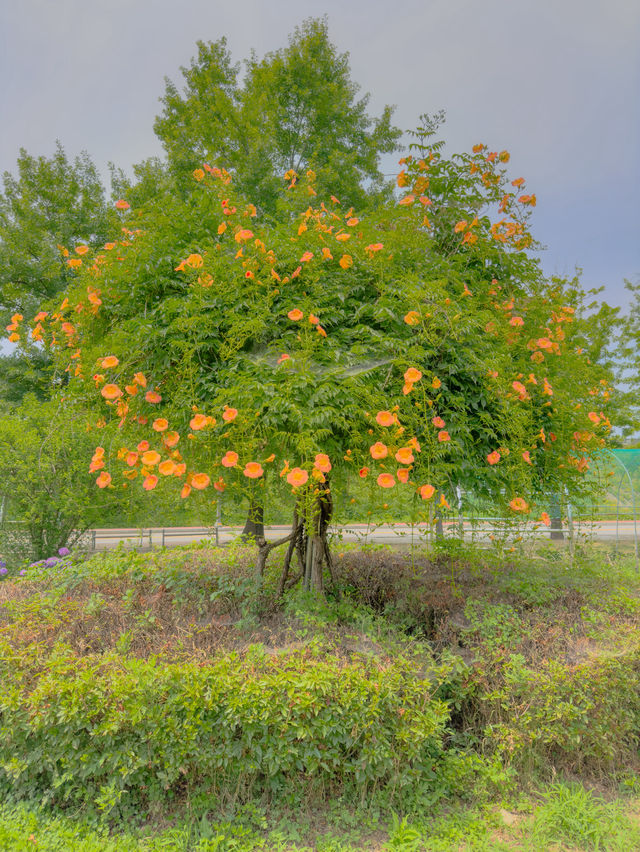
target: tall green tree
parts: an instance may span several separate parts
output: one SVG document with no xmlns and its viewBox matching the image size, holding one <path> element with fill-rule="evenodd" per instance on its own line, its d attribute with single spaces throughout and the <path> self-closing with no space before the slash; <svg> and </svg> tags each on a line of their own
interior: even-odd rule
<svg viewBox="0 0 640 852">
<path fill-rule="evenodd" d="M 110 231 L 110 216 L 105 199 L 105 191 L 96 168 L 86 152 L 70 161 L 59 141 L 52 157 L 34 157 L 21 148 L 15 175 L 7 172 L 3 175 L 3 190 L 0 194 L 0 314 L 4 327 L 15 313 L 31 319 L 43 301 L 49 300 L 68 286 L 73 275 L 64 252 L 80 244 L 95 248 L 103 244 Z M 22 353 L 0 357 L 0 398 L 14 404 L 30 391 L 41 397 L 48 395 L 48 360 L 41 349 L 31 344 L 28 361 Z M 112 222 L 116 223 L 116 216 L 112 213 Z"/>
<path fill-rule="evenodd" d="M 282 175 L 291 170 L 298 172 L 311 168 L 317 173 L 317 192 L 338 195 L 344 204 L 363 206 L 368 191 L 383 189 L 384 180 L 379 167 L 380 155 L 396 150 L 401 131 L 391 124 L 392 108 L 387 105 L 377 119 L 368 114 L 369 95 L 358 97 L 359 87 L 351 78 L 348 53 L 340 53 L 330 41 L 326 19 L 308 19 L 294 31 L 287 47 L 269 53 L 260 61 L 254 54 L 246 64 L 244 80 L 239 80 L 239 66 L 233 63 L 224 37 L 215 42 L 198 42 L 198 54 L 187 68 L 182 68 L 184 90 L 167 78 L 162 113 L 153 126 L 164 146 L 171 169 L 188 187 L 187 176 L 204 162 L 233 171 L 235 186 L 265 211 L 273 212 L 283 189 Z"/>
<path fill-rule="evenodd" d="M 104 188 L 96 168 L 87 153 L 83 153 L 71 162 L 59 141 L 52 157 L 34 157 L 21 148 L 17 163 L 17 175 L 5 172 L 3 176 L 3 191 L 0 195 L 0 304 L 6 312 L 33 313 L 39 304 L 65 288 L 69 281 L 69 270 L 59 246 L 71 247 L 80 242 L 96 248 L 106 240 L 109 232 L 109 221 Z"/>
</svg>

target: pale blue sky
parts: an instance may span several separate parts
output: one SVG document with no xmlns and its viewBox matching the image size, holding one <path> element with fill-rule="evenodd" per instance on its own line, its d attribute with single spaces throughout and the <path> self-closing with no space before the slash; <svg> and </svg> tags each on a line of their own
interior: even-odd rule
<svg viewBox="0 0 640 852">
<path fill-rule="evenodd" d="M 57 137 L 71 156 L 85 148 L 105 175 L 108 160 L 125 167 L 161 151 L 152 129 L 166 75 L 178 83 L 181 65 L 189 65 L 197 39 L 214 40 L 225 34 L 235 60 L 245 59 L 253 47 L 259 55 L 284 45 L 288 35 L 306 16 L 328 14 L 331 38 L 341 51 L 350 52 L 353 79 L 371 94 L 371 111 L 377 113 L 385 103 L 396 104 L 395 122 L 404 129 L 415 126 L 419 113 L 446 109 L 448 119 L 443 132 L 451 150 L 469 149 L 477 141 L 511 152 L 514 176 L 526 176 L 528 189 L 539 197 L 533 225 L 535 234 L 548 248 L 542 260 L 546 273 L 569 275 L 581 265 L 585 286 L 605 286 L 607 299 L 615 305 L 626 302 L 623 279 L 640 281 L 640 3 L 630 0 L 365 0 L 310 2 L 306 0 L 247 0 L 234 4 L 223 0 L 0 0 L 0 171 L 13 171 L 20 146 L 35 155 L 51 155 Z"/>
</svg>

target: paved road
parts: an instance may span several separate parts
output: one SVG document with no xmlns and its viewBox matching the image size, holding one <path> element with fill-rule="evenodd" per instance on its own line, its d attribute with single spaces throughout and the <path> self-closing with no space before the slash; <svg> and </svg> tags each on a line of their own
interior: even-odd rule
<svg viewBox="0 0 640 852">
<path fill-rule="evenodd" d="M 97 550 L 109 549 L 123 542 L 142 548 L 182 545 L 210 538 L 222 545 L 229 543 L 240 535 L 241 527 L 221 526 L 217 528 L 185 527 L 130 529 L 96 529 L 90 533 L 92 547 Z M 422 524 L 412 527 L 406 524 L 385 525 L 370 527 L 365 524 L 351 524 L 334 528 L 333 533 L 344 541 L 399 544 L 410 543 L 412 539 L 417 542 L 425 538 L 428 525 Z M 640 538 L 640 519 L 635 526 L 633 521 L 619 521 L 617 529 L 615 521 L 607 521 L 594 524 L 582 524 L 574 526 L 576 535 L 589 535 L 598 540 L 634 541 L 634 528 Z M 498 535 L 501 531 L 488 523 L 476 525 L 474 531 L 469 523 L 464 523 L 464 536 L 466 540 L 487 541 L 492 533 Z M 274 540 L 287 535 L 291 528 L 284 526 L 270 526 L 265 531 L 267 539 Z M 534 531 L 532 527 L 524 532 L 548 539 L 550 534 L 548 529 L 541 527 Z M 445 530 L 455 531 L 456 524 L 445 524 Z M 522 534 L 522 530 L 515 530 L 513 536 Z"/>
</svg>

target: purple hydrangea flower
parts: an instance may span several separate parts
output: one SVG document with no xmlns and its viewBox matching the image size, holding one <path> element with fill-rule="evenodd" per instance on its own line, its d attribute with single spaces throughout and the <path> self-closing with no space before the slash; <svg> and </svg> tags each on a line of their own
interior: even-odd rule
<svg viewBox="0 0 640 852">
<path fill-rule="evenodd" d="M 66 547 L 60 547 L 58 551 L 59 556 L 63 557 L 66 556 L 70 555 L 70 550 Z"/>
<path fill-rule="evenodd" d="M 46 567 L 52 567 L 58 563 L 60 561 L 58 557 L 54 556 L 47 558 L 44 563 Z"/>
<path fill-rule="evenodd" d="M 6 567 L 6 562 L 4 560 L 0 560 L 0 568 L 2 568 Z"/>
<path fill-rule="evenodd" d="M 26 575 L 26 569 L 23 569 L 19 571 L 19 575 L 22 576 Z"/>
<path fill-rule="evenodd" d="M 0 576 L 3 576 L 7 574 L 8 572 L 8 570 L 3 563 L 0 566 Z"/>
</svg>

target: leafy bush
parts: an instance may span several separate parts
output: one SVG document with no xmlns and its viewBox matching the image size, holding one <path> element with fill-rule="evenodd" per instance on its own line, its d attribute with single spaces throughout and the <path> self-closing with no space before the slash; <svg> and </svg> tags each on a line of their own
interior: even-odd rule
<svg viewBox="0 0 640 852">
<path fill-rule="evenodd" d="M 68 401 L 40 402 L 28 395 L 21 405 L 13 408 L 10 415 L 0 415 L 0 468 L 2 472 L 2 483 L 0 487 L 0 552 L 13 566 L 26 561 L 42 560 L 55 554 L 61 547 L 74 545 L 81 540 L 84 532 L 93 525 L 99 523 L 113 506 L 133 506 L 136 498 L 128 493 L 95 495 L 94 478 L 89 474 L 87 462 L 94 440 L 86 428 L 86 415 Z"/>
<path fill-rule="evenodd" d="M 391 784 L 399 790 L 413 782 L 441 753 L 448 706 L 431 696 L 432 684 L 417 678 L 409 665 L 402 660 L 382 666 L 358 661 L 352 665 L 315 659 L 308 650 L 275 658 L 254 646 L 243 659 L 233 654 L 206 665 L 124 660 L 114 655 L 78 659 L 61 644 L 45 663 L 37 646 L 19 656 L 6 645 L 2 649 L 0 788 L 16 797 L 39 795 L 44 799 L 94 805 L 104 811 L 168 798 L 201 784 L 222 795 L 247 796 L 290 787 L 323 793 L 353 780 L 364 793 L 370 786 Z"/>
<path fill-rule="evenodd" d="M 502 685 L 493 691 L 488 691 L 482 699 L 490 708 L 490 723 L 485 733 L 512 763 L 540 769 L 551 767 L 573 771 L 609 772 L 617 766 L 628 762 L 636 752 L 640 736 L 640 653 L 635 649 L 616 656 L 603 656 L 571 667 L 556 660 L 548 660 L 536 670 L 526 666 L 521 656 L 513 654 L 504 666 Z"/>
</svg>

